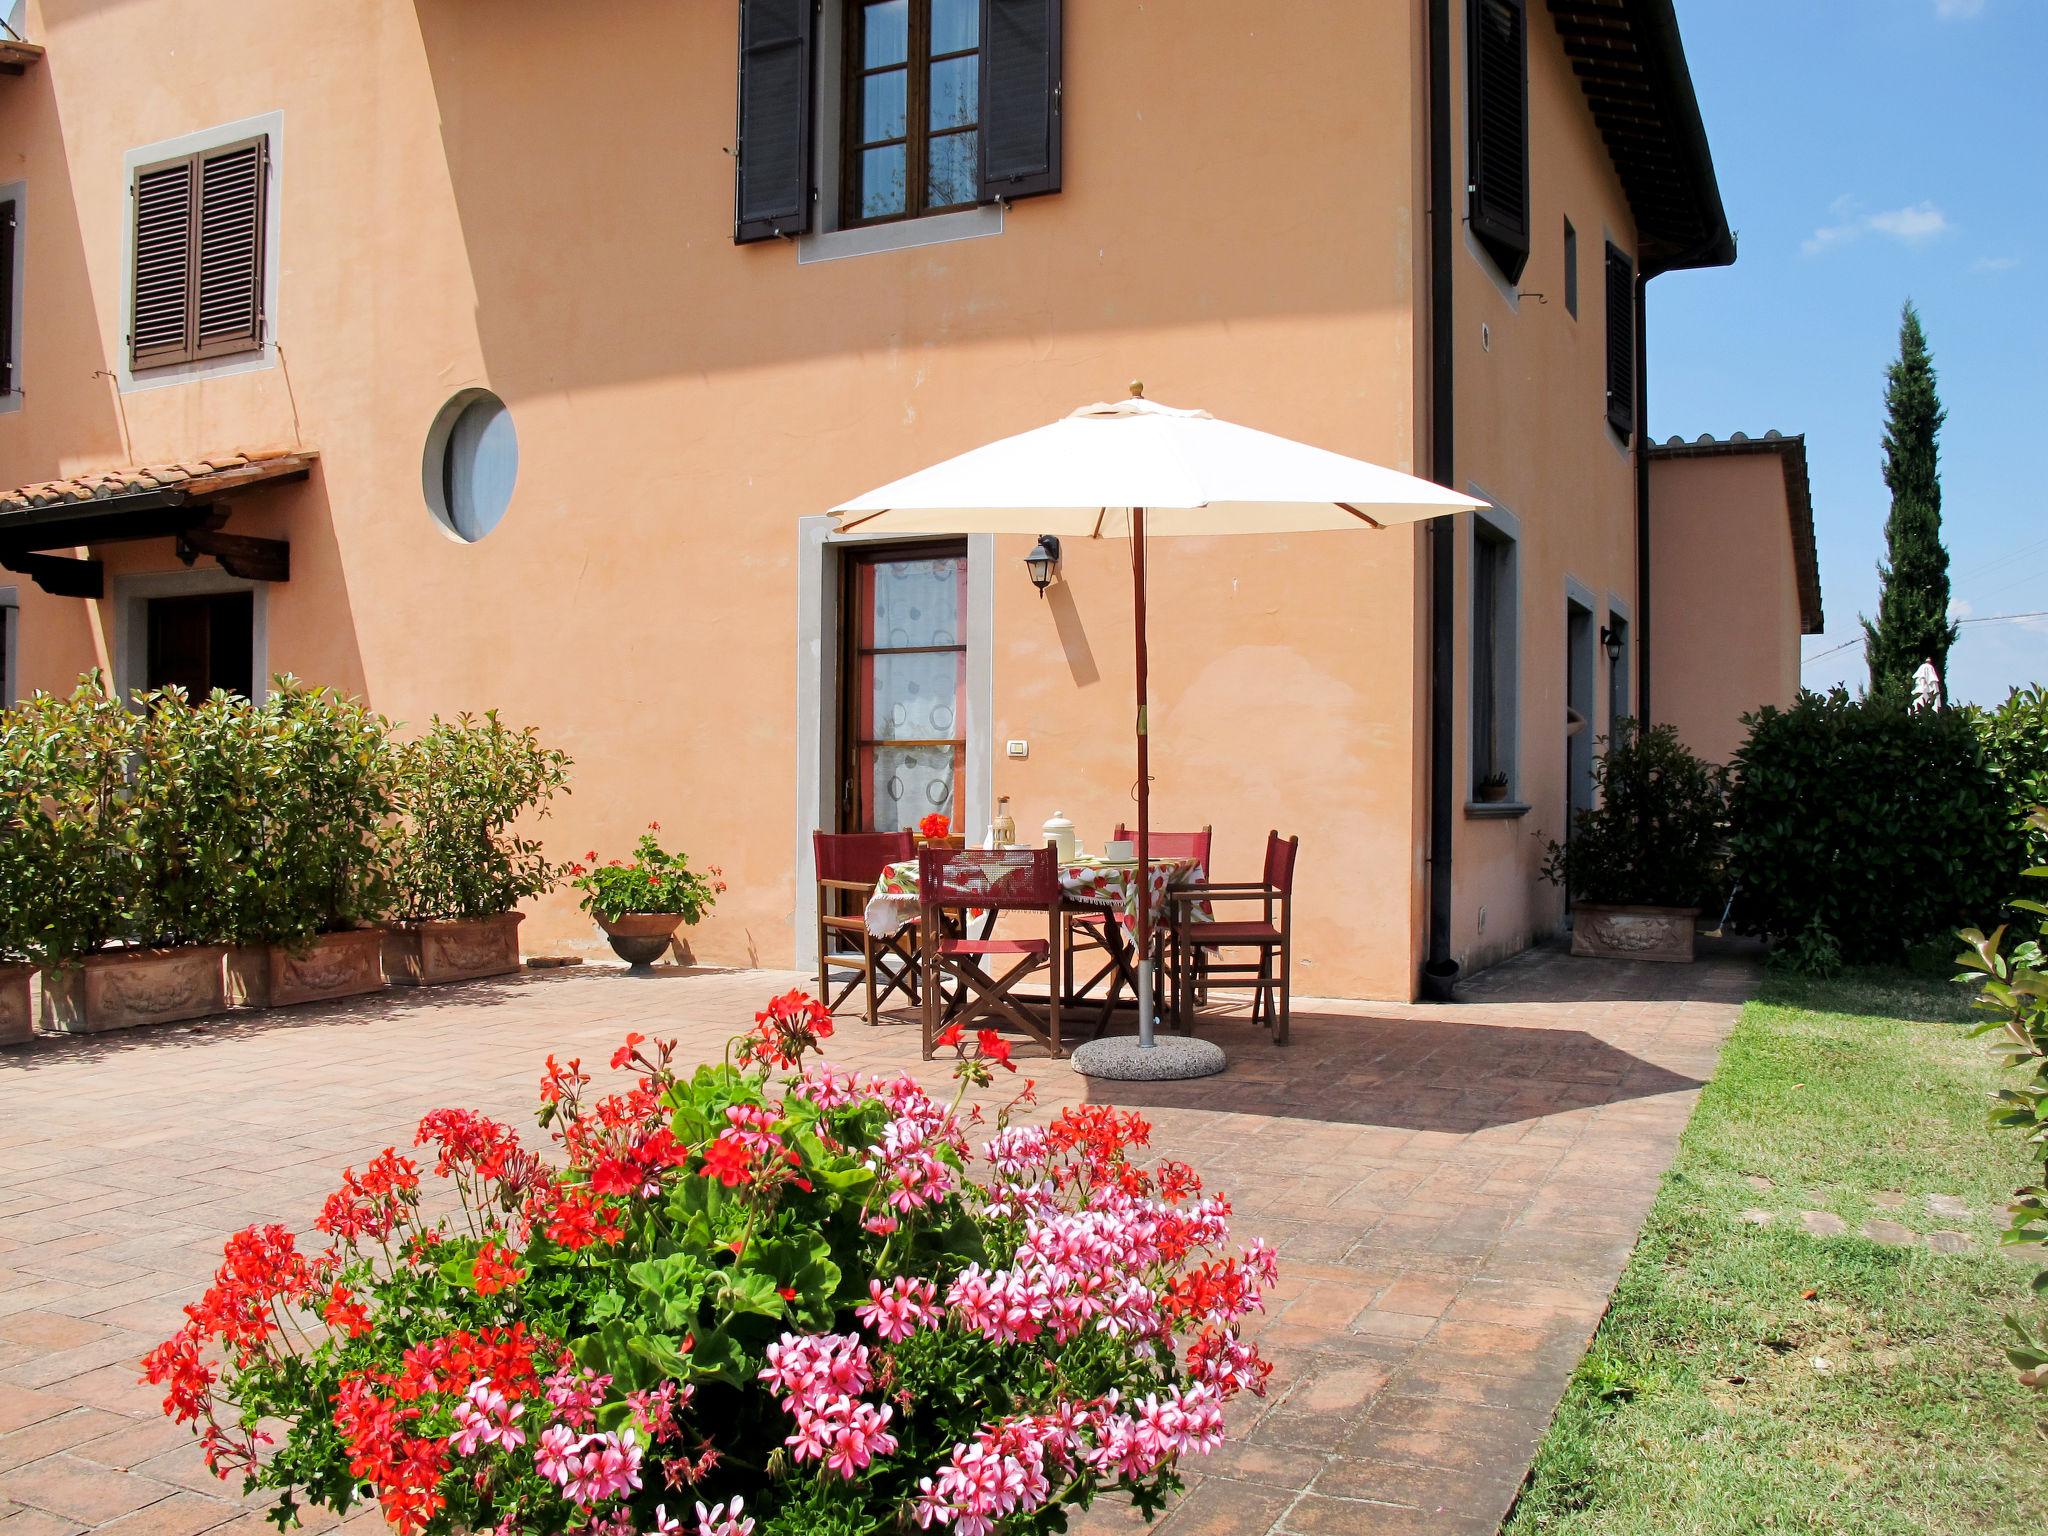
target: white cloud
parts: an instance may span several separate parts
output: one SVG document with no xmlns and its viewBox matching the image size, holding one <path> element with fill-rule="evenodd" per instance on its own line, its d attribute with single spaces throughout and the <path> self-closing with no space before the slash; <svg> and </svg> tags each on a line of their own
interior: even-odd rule
<svg viewBox="0 0 2048 1536">
<path fill-rule="evenodd" d="M 1971 19 L 1981 14 L 1985 6 L 1985 0 L 1935 0 L 1935 8 L 1938 18 L 1945 20 Z"/>
<path fill-rule="evenodd" d="M 1872 213 L 1856 213 L 1854 199 L 1845 196 L 1834 201 L 1829 210 L 1836 222 L 1818 227 L 1802 244 L 1803 254 L 1816 256 L 1873 232 L 1909 244 L 1923 243 L 1950 232 L 1952 227 L 1943 212 L 1930 201 Z"/>
<path fill-rule="evenodd" d="M 1999 273 L 2013 270 L 2021 265 L 2020 257 L 2012 255 L 2001 255 L 1977 258 L 1971 265 L 1970 270 L 1974 273 Z"/>
</svg>

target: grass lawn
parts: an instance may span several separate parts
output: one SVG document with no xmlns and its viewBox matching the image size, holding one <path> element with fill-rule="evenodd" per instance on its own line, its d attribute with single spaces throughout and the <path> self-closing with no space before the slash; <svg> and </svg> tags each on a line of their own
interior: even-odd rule
<svg viewBox="0 0 2048 1536">
<path fill-rule="evenodd" d="M 2036 1264 L 1996 1245 L 2004 1197 L 2023 1180 L 2017 1138 L 1987 1132 L 1984 1099 L 1998 1073 L 1992 1050 L 1952 1026 L 1969 1016 L 1964 988 L 1887 973 L 1862 973 L 1826 983 L 1771 977 L 1745 1010 L 1695 1114 L 1607 1316 L 1559 1411 L 1507 1533 L 1731 1533 L 1764 1530 L 1893 1533 L 2041 1531 L 2048 1516 L 2048 1397 L 2018 1387 L 2003 1359 L 2001 1314 L 2022 1304 Z M 1917 1233 L 1964 1232 L 1972 1241 L 1963 1254 L 1882 1245 L 1858 1233 L 1869 1219 L 1893 1220 Z M 1815 1237 L 1801 1223 L 1808 1211 L 1840 1216 L 1848 1234 Z M 1970 1209 L 1962 1218 L 1931 1213 L 1927 1195 L 1958 1196 Z M 1774 1212 L 1764 1227 L 1744 1214 Z"/>
</svg>

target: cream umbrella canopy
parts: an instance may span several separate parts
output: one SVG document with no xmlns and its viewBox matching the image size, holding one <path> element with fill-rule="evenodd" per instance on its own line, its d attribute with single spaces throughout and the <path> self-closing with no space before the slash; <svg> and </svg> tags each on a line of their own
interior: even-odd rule
<svg viewBox="0 0 2048 1536">
<path fill-rule="evenodd" d="M 1177 409 L 1142 398 L 1142 385 L 1131 385 L 1131 399 L 1085 406 L 1052 424 L 976 448 L 834 507 L 840 532 L 1053 534 L 1066 538 L 1129 538 L 1132 544 L 1136 645 L 1137 854 L 1141 871 L 1149 867 L 1149 733 L 1147 716 L 1146 541 L 1152 536 L 1368 531 L 1483 507 L 1485 503 L 1403 473 L 1218 419 L 1201 410 Z M 1140 900 L 1136 926 L 1141 1049 L 1154 1048 L 1153 973 L 1149 904 Z"/>
</svg>

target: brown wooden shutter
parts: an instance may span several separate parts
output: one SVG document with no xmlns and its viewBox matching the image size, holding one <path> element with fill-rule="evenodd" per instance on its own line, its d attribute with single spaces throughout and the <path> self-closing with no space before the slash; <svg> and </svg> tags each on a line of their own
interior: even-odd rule
<svg viewBox="0 0 2048 1536">
<path fill-rule="evenodd" d="M 0 203 L 0 396 L 12 394 L 18 388 L 14 358 L 15 338 L 13 328 L 15 297 L 17 203 L 11 199 Z M 0 707 L 9 701 L 0 698 Z M 0 668 L 0 678 L 4 678 L 4 668 Z"/>
<path fill-rule="evenodd" d="M 134 220 L 132 299 L 130 330 L 131 368 L 180 361 L 190 356 L 189 322 L 197 164 L 190 155 L 137 170 L 133 186 Z"/>
<path fill-rule="evenodd" d="M 191 357 L 206 358 L 259 349 L 264 341 L 265 202 L 267 191 L 267 138 L 258 137 L 197 155 L 196 257 L 192 300 Z"/>
<path fill-rule="evenodd" d="M 1468 211 L 1473 235 L 1484 245 L 1510 282 L 1518 281 L 1530 251 L 1527 128 L 1527 34 L 1524 0 L 1471 0 L 1468 9 Z"/>
<path fill-rule="evenodd" d="M 805 232 L 811 226 L 811 162 L 813 0 L 741 0 L 735 200 L 735 242 L 746 243 Z"/>
<path fill-rule="evenodd" d="M 1626 442 L 1635 429 L 1636 366 L 1634 276 L 1632 261 L 1611 243 L 1606 246 L 1606 394 L 1607 420 Z"/>
<path fill-rule="evenodd" d="M 983 202 L 1040 195 L 1061 189 L 1062 62 L 1062 0 L 982 0 L 983 49 L 980 109 L 980 195 Z"/>
</svg>

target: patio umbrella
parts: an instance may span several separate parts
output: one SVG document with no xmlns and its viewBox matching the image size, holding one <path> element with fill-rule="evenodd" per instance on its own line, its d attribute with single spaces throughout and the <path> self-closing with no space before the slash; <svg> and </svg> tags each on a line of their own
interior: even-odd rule
<svg viewBox="0 0 2048 1536">
<path fill-rule="evenodd" d="M 1146 541 L 1160 535 L 1270 534 L 1375 529 L 1483 507 L 1485 503 L 1403 473 L 1214 418 L 1205 411 L 1174 408 L 1142 398 L 1142 384 L 1131 385 L 1131 399 L 1085 406 L 1049 425 L 988 444 L 835 506 L 840 532 L 1054 534 L 1062 537 L 1130 539 L 1134 580 L 1138 869 L 1149 869 L 1149 731 L 1147 715 Z M 1141 1049 L 1150 1051 L 1154 1042 L 1150 903 L 1139 900 L 1136 924 Z M 1153 1069 L 1146 1076 L 1178 1075 Z"/>
</svg>

